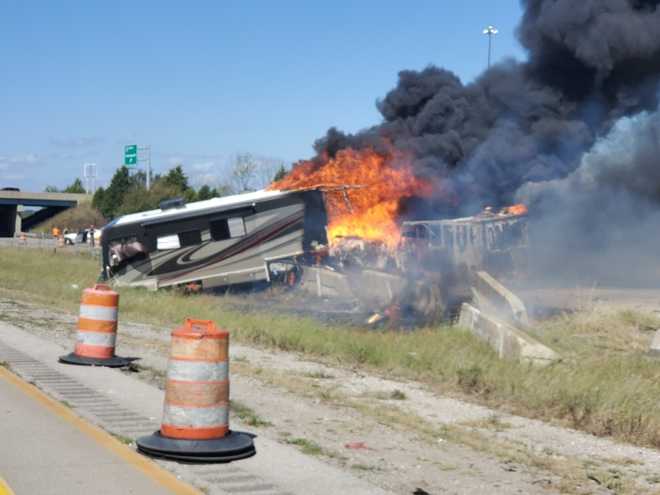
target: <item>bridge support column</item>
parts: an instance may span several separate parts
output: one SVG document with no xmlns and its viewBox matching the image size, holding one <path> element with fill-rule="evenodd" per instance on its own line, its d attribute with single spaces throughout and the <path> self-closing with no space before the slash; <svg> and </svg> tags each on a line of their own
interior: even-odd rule
<svg viewBox="0 0 660 495">
<path fill-rule="evenodd" d="M 0 237 L 13 237 L 16 231 L 17 215 L 17 205 L 0 205 Z"/>
<path fill-rule="evenodd" d="M 23 207 L 21 205 L 17 206 L 17 211 L 15 223 L 14 237 L 16 237 L 20 235 L 22 231 L 22 218 L 20 213 L 23 211 Z"/>
</svg>

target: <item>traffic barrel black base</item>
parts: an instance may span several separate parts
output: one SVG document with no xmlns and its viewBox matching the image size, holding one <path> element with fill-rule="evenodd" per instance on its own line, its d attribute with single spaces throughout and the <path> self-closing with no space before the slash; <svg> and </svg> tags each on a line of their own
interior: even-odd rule
<svg viewBox="0 0 660 495">
<path fill-rule="evenodd" d="M 59 362 L 76 365 L 91 366 L 102 366 L 114 368 L 124 367 L 130 365 L 136 358 L 127 358 L 115 356 L 110 358 L 103 359 L 80 356 L 72 352 L 66 356 L 62 356 L 59 358 Z"/>
<path fill-rule="evenodd" d="M 222 438 L 203 440 L 184 440 L 165 437 L 158 431 L 153 434 L 139 438 L 136 442 L 139 451 L 149 456 L 162 458 L 190 463 L 222 463 L 247 458 L 255 455 L 256 451 L 253 440 L 254 436 L 248 433 L 236 431 L 230 431 Z"/>
</svg>

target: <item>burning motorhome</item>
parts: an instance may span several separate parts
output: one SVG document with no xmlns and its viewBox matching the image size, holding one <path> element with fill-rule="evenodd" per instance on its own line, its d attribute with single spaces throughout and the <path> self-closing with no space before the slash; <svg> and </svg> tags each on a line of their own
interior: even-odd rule
<svg viewBox="0 0 660 495">
<path fill-rule="evenodd" d="M 390 308 L 389 314 L 410 313 L 427 320 L 445 316 L 469 296 L 470 276 L 477 270 L 486 269 L 496 273 L 512 272 L 519 268 L 526 245 L 526 209 L 521 205 L 497 211 L 489 207 L 474 217 L 452 219 L 404 220 L 401 215 L 405 200 L 428 197 L 432 185 L 410 173 L 404 157 L 367 152 L 346 152 L 320 165 L 301 164 L 284 180 L 272 185 L 270 190 L 225 197 L 187 204 L 180 200 L 165 201 L 158 210 L 131 214 L 117 219 L 104 228 L 102 239 L 103 277 L 121 285 L 142 286 L 154 289 L 175 286 L 198 290 L 249 283 L 282 283 L 319 296 L 356 300 L 364 309 Z"/>
</svg>

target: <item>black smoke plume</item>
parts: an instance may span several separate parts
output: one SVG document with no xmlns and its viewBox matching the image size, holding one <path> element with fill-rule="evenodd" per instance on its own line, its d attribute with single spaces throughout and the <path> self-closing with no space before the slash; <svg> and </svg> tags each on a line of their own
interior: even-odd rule
<svg viewBox="0 0 660 495">
<path fill-rule="evenodd" d="M 449 70 L 432 67 L 419 71 L 400 71 L 398 86 L 376 103 L 384 122 L 354 135 L 343 133 L 333 128 L 314 145 L 319 157 L 331 155 L 346 147 L 385 149 L 389 144 L 412 153 L 416 175 L 440 181 L 455 192 L 462 213 L 470 213 L 487 204 L 510 204 L 522 185 L 564 178 L 576 170 L 584 153 L 621 118 L 657 108 L 660 76 L 660 0 L 523 0 L 524 13 L 517 35 L 528 54 L 527 62 L 508 60 L 492 67 L 472 83 L 464 84 Z"/>
</svg>

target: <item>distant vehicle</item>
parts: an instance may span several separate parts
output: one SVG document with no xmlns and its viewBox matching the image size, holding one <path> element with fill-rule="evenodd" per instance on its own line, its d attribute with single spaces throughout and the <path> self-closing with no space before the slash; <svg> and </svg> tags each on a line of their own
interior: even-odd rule
<svg viewBox="0 0 660 495">
<path fill-rule="evenodd" d="M 203 289 L 252 282 L 271 281 L 271 264 L 277 265 L 279 261 L 303 258 L 314 243 L 327 244 L 326 214 L 321 191 L 260 191 L 185 204 L 181 198 L 162 202 L 161 209 L 126 215 L 104 226 L 101 240 L 102 256 L 102 277 L 120 285 L 143 286 L 154 289 L 192 284 Z"/>
<path fill-rule="evenodd" d="M 5 191 L 9 191 L 20 192 L 20 189 L 15 187 L 2 187 L 4 188 L 0 188 L 0 190 Z"/>
<path fill-rule="evenodd" d="M 64 235 L 65 244 L 69 245 L 90 243 L 89 233 L 91 229 L 81 229 L 80 231 L 76 232 L 69 233 Z M 94 238 L 97 244 L 100 243 L 101 237 L 101 229 L 94 229 Z"/>
<path fill-rule="evenodd" d="M 88 232 L 89 229 L 85 229 L 77 232 L 72 232 L 64 235 L 65 244 L 70 245 L 86 243 L 87 242 Z"/>
</svg>

